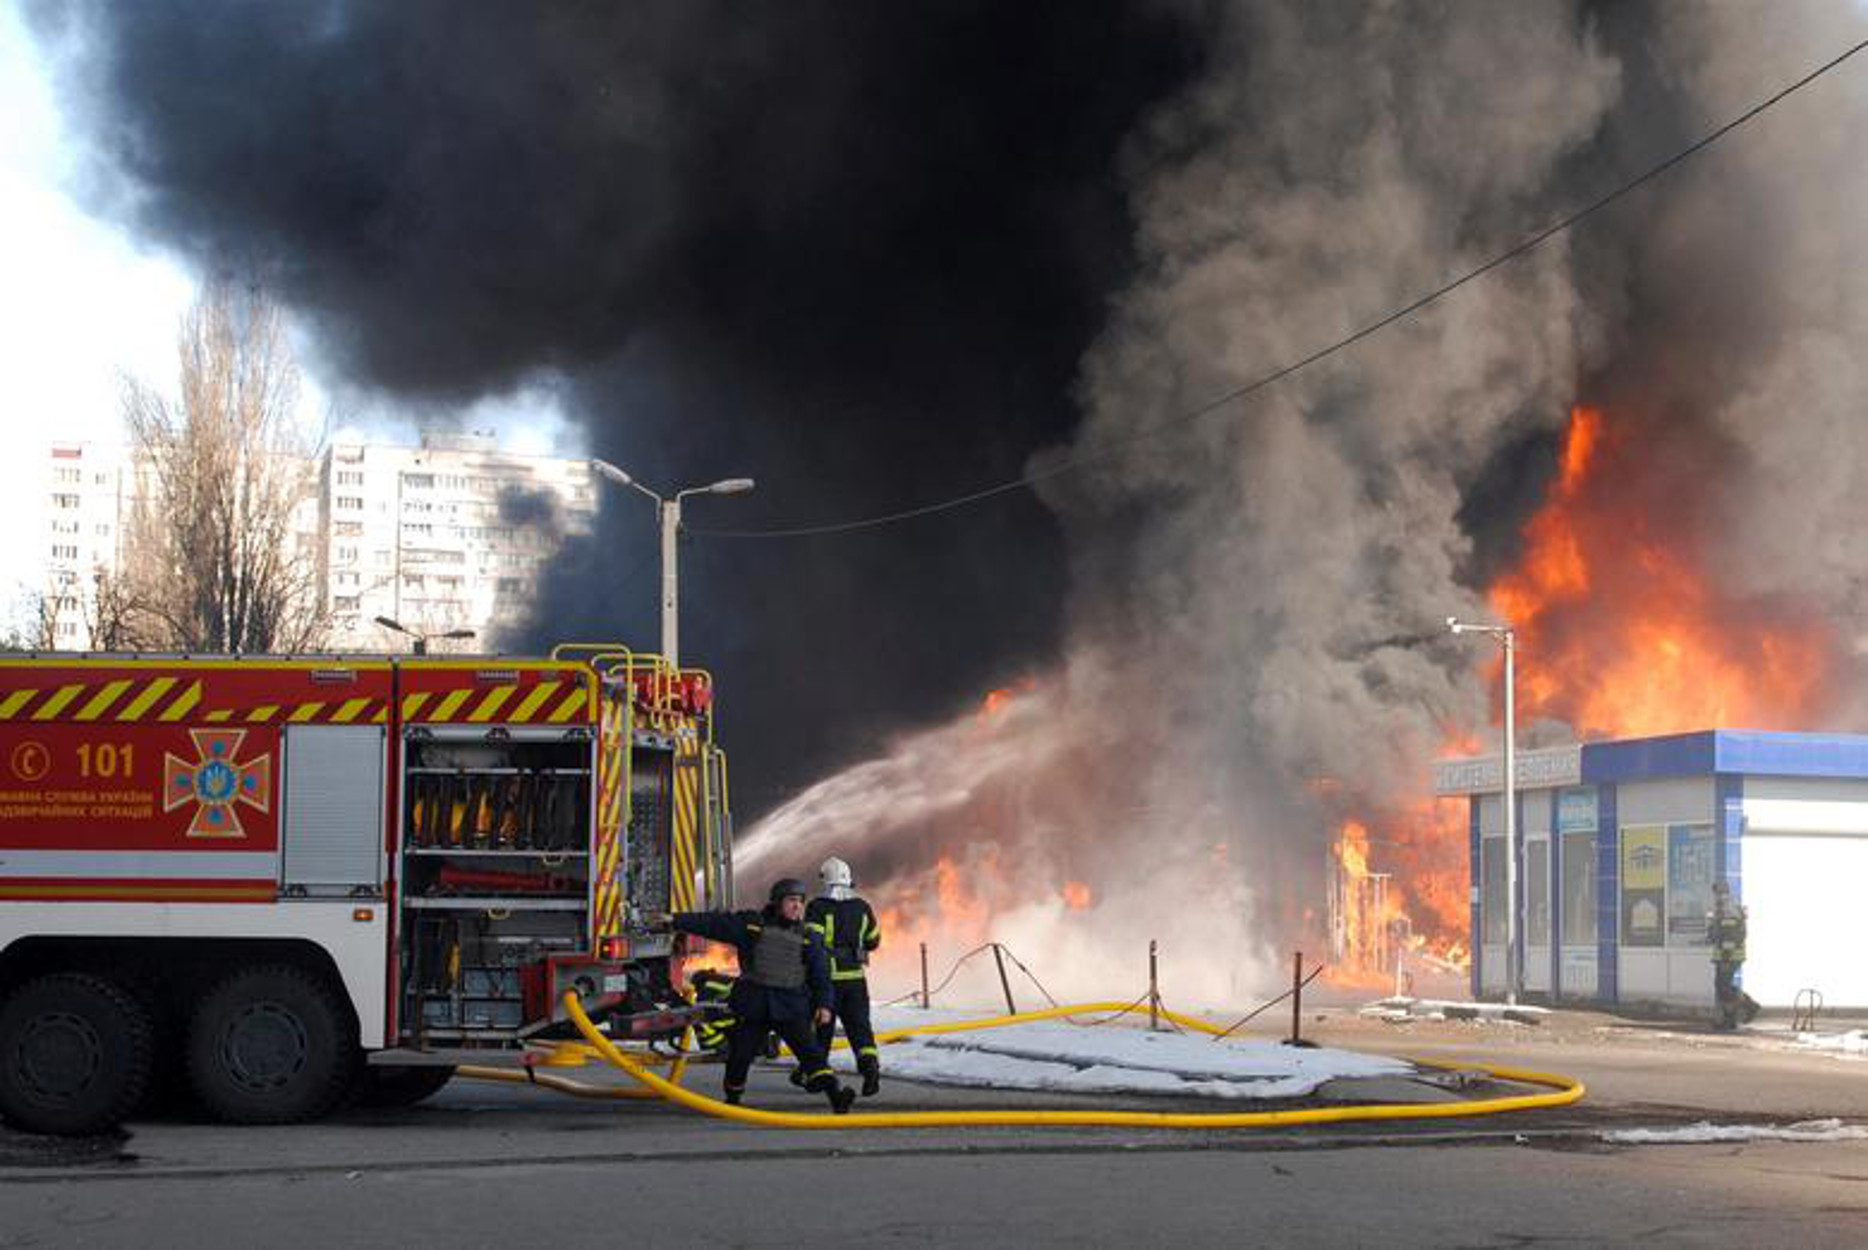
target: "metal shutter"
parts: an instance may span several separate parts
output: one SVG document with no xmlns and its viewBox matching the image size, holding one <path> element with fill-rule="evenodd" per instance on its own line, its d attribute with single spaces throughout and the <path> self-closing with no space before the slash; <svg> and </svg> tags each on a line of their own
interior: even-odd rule
<svg viewBox="0 0 1868 1250">
<path fill-rule="evenodd" d="M 289 891 L 298 886 L 306 892 L 352 891 L 359 887 L 380 887 L 383 856 L 383 781 L 385 732 L 378 726 L 304 725 L 287 727 L 283 840 L 283 886 Z"/>
</svg>

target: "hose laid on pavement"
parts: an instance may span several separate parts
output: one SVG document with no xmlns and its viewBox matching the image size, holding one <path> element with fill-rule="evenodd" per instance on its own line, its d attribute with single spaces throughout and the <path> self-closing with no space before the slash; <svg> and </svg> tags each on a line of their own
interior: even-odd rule
<svg viewBox="0 0 1868 1250">
<path fill-rule="evenodd" d="M 464 1065 L 457 1068 L 455 1075 L 472 1079 L 535 1085 L 580 1097 L 607 1100 L 639 1100 L 660 1097 L 654 1089 L 641 1086 L 597 1086 L 538 1071 L 539 1066 L 581 1066 L 589 1057 L 599 1055 L 597 1049 L 581 1043 L 566 1043 L 554 1048 L 552 1053 L 535 1064 L 529 1062 L 524 1068 L 516 1069 L 477 1065 Z M 693 1029 L 691 1024 L 684 1032 L 666 1082 L 679 1086 L 690 1058 Z"/>
<path fill-rule="evenodd" d="M 583 1037 L 601 1055 L 657 1096 L 708 1115 L 763 1127 L 817 1129 L 948 1127 L 956 1126 L 1071 1127 L 1103 1126 L 1196 1129 L 1257 1128 L 1358 1121 L 1468 1117 L 1573 1104 L 1584 1096 L 1585 1085 L 1569 1077 L 1479 1064 L 1462 1065 L 1508 1081 L 1548 1087 L 1552 1092 L 1446 1104 L 1412 1105 L 1374 1104 L 1273 1111 L 1184 1113 L 1108 1110 L 1030 1110 L 934 1111 L 844 1114 L 779 1112 L 732 1105 L 694 1092 L 653 1073 L 613 1044 L 591 1021 L 574 992 L 563 997 L 565 1009 Z M 890 1031 L 877 1040 L 996 1027 L 1061 1016 L 1118 1010 L 1132 1005 L 1112 1003 L 1077 1005 L 978 1020 L 925 1025 Z M 1206 1032 L 1217 1032 L 1216 1026 L 1176 1015 L 1175 1022 Z"/>
</svg>

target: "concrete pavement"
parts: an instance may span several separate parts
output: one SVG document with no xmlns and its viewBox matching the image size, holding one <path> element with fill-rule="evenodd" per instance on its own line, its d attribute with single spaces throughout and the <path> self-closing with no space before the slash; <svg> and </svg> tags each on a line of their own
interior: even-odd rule
<svg viewBox="0 0 1868 1250">
<path fill-rule="evenodd" d="M 276 1246 L 348 1244 L 391 1238 L 414 1245 L 582 1244 L 627 1239 L 645 1244 L 907 1243 L 1042 1244 L 1167 1240 L 1305 1245 L 1512 1245 L 1550 1237 L 1587 1243 L 1772 1244 L 1788 1229 L 1806 1246 L 1868 1243 L 1868 1145 L 1859 1142 L 1621 1147 L 1600 1140 L 1603 1127 L 1838 1117 L 1868 1123 L 1868 1067 L 1855 1060 L 1792 1051 L 1770 1036 L 1720 1037 L 1568 1014 L 1551 1028 L 1426 1022 L 1394 1027 L 1326 1011 L 1305 1026 L 1319 1041 L 1361 1049 L 1561 1071 L 1587 1081 L 1591 1096 L 1578 1107 L 1475 1120 L 1335 1126 L 1274 1132 L 982 1129 L 808 1132 L 749 1129 L 658 1103 L 589 1103 L 523 1087 L 458 1081 L 425 1106 L 391 1113 L 354 1112 L 322 1124 L 248 1130 L 170 1120 L 138 1124 L 124 1143 L 57 1145 L 0 1131 L 0 1245 L 196 1245 L 264 1239 Z M 918 1086 L 891 1081 L 878 1108 L 1090 1105 L 1090 1099 Z M 803 1110 L 822 1106 L 768 1070 L 755 1079 L 754 1104 Z M 719 1070 L 700 1068 L 691 1083 L 711 1093 Z M 1164 1100 L 1132 1098 L 1121 1105 L 1162 1110 Z"/>
</svg>

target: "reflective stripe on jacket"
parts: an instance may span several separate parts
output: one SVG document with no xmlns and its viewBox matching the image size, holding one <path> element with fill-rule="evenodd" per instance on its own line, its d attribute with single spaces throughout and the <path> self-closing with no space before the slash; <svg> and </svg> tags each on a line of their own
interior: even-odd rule
<svg viewBox="0 0 1868 1250">
<path fill-rule="evenodd" d="M 806 913 L 806 924 L 821 934 L 830 953 L 832 979 L 838 981 L 864 980 L 868 955 L 880 946 L 881 932 L 872 908 L 866 900 L 855 895 L 842 900 L 820 897 L 809 902 Z"/>
</svg>

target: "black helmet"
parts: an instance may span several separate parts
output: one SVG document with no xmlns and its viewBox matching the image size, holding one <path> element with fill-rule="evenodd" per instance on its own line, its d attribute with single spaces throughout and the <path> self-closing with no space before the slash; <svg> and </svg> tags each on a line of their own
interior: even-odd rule
<svg viewBox="0 0 1868 1250">
<path fill-rule="evenodd" d="M 771 888 L 768 903 L 776 905 L 788 896 L 794 895 L 804 898 L 809 898 L 809 890 L 805 882 L 799 879 L 787 877 L 776 881 Z"/>
</svg>

